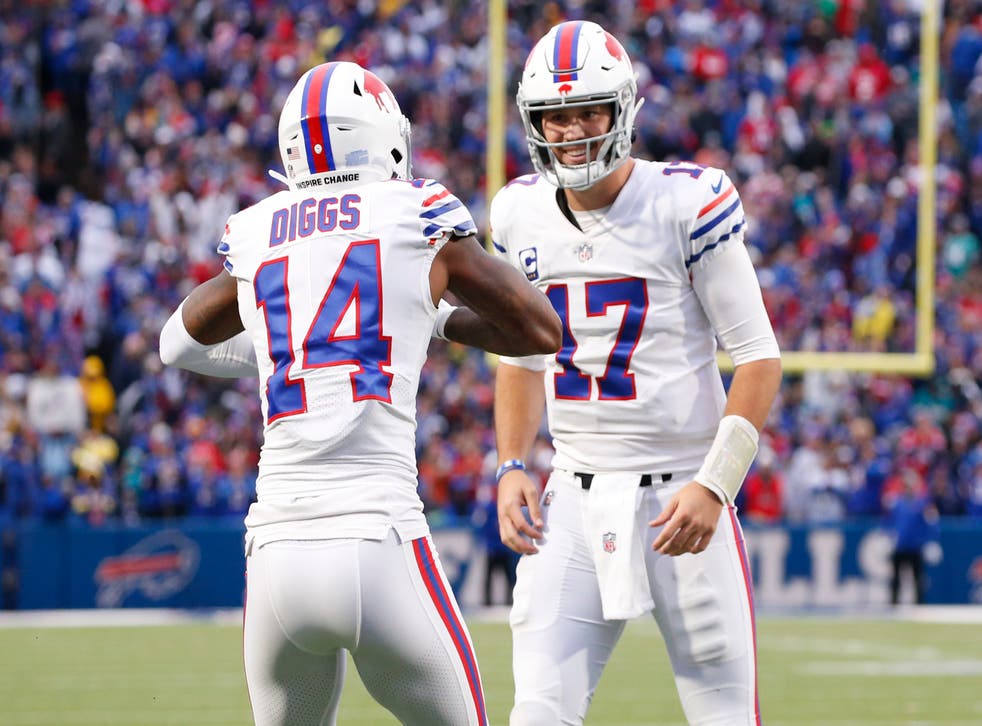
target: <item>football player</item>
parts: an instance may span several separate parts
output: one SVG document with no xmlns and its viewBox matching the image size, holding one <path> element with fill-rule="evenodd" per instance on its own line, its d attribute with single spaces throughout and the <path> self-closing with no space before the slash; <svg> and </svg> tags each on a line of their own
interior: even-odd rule
<svg viewBox="0 0 982 726">
<path fill-rule="evenodd" d="M 556 25 L 535 45 L 524 68 L 517 98 L 535 173 L 514 180 L 494 197 L 490 213 L 495 249 L 546 294 L 563 321 L 563 345 L 557 354 L 503 358 L 496 374 L 495 415 L 498 452 L 498 504 L 501 539 L 521 554 L 511 616 L 515 698 L 511 726 L 582 724 L 602 672 L 628 619 L 651 612 L 667 646 L 684 712 L 690 724 L 726 726 L 759 724 L 751 582 L 743 539 L 733 502 L 757 449 L 758 437 L 781 381 L 780 355 L 744 241 L 745 219 L 738 192 L 724 170 L 683 162 L 657 163 L 630 156 L 635 116 L 641 106 L 631 61 L 621 44 L 596 23 L 575 21 Z M 541 496 L 525 470 L 524 460 L 535 439 L 544 402 L 555 449 L 552 473 Z M 727 396 L 717 364 L 717 335 L 736 368 Z"/>
<path fill-rule="evenodd" d="M 475 240 L 475 224 L 464 205 L 438 181 L 410 177 L 410 126 L 386 83 L 353 62 L 322 63 L 303 74 L 287 98 L 280 117 L 279 140 L 287 188 L 230 217 L 219 247 L 225 270 L 190 293 L 162 330 L 160 350 L 163 362 L 212 375 L 259 375 L 264 427 L 256 500 L 245 519 L 248 584 L 244 626 L 244 659 L 249 693 L 256 725 L 334 725 L 348 650 L 368 691 L 403 724 L 487 724 L 481 679 L 469 634 L 432 543 L 417 488 L 415 453 L 415 396 L 432 333 L 509 354 L 554 353 L 561 344 L 561 323 L 546 298 L 511 267 L 483 250 Z M 467 305 L 456 308 L 440 303 L 448 289 Z"/>
</svg>

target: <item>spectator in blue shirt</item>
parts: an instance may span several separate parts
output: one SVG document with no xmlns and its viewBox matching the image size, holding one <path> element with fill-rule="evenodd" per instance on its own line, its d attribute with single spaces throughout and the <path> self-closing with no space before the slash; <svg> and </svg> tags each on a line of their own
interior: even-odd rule
<svg viewBox="0 0 982 726">
<path fill-rule="evenodd" d="M 903 475 L 903 489 L 890 506 L 888 512 L 888 524 L 894 535 L 894 548 L 892 556 L 891 602 L 895 605 L 900 603 L 900 585 L 904 570 L 909 570 L 914 580 L 916 604 L 924 603 L 926 594 L 925 555 L 929 548 L 937 552 L 939 536 L 939 515 L 928 494 L 919 487 L 920 477 Z M 903 472 L 910 475 L 914 472 Z"/>
</svg>

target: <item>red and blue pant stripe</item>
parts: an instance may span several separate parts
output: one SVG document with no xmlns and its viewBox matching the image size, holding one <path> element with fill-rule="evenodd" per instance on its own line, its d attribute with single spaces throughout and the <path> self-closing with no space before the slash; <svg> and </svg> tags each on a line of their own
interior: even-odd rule
<svg viewBox="0 0 982 726">
<path fill-rule="evenodd" d="M 466 630 L 455 607 L 446 582 L 436 564 L 428 537 L 421 537 L 412 542 L 417 563 L 430 597 L 450 635 L 465 671 L 469 688 L 480 726 L 487 726 L 486 706 L 477 661 Z"/>
</svg>

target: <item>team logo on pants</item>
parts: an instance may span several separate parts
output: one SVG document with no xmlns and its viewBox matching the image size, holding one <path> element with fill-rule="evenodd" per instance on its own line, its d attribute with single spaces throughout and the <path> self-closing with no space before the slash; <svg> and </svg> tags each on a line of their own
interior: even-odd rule
<svg viewBox="0 0 982 726">
<path fill-rule="evenodd" d="M 602 535 L 603 549 L 606 553 L 613 553 L 616 549 L 616 533 L 612 532 L 607 532 Z"/>
</svg>

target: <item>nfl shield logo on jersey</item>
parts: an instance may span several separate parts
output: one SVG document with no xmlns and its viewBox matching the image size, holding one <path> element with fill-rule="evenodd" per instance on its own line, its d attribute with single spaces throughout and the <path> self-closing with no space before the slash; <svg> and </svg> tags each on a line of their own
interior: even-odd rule
<svg viewBox="0 0 982 726">
<path fill-rule="evenodd" d="M 591 241 L 585 241 L 577 249 L 577 256 L 579 261 L 584 263 L 590 261 L 593 257 L 593 246 Z"/>
<path fill-rule="evenodd" d="M 613 553 L 616 549 L 616 533 L 612 532 L 607 532 L 602 535 L 603 550 L 607 553 Z"/>
<path fill-rule="evenodd" d="M 555 494 L 553 490 L 548 490 L 545 494 L 542 502 L 543 506 L 547 506 L 551 505 Z"/>
</svg>

